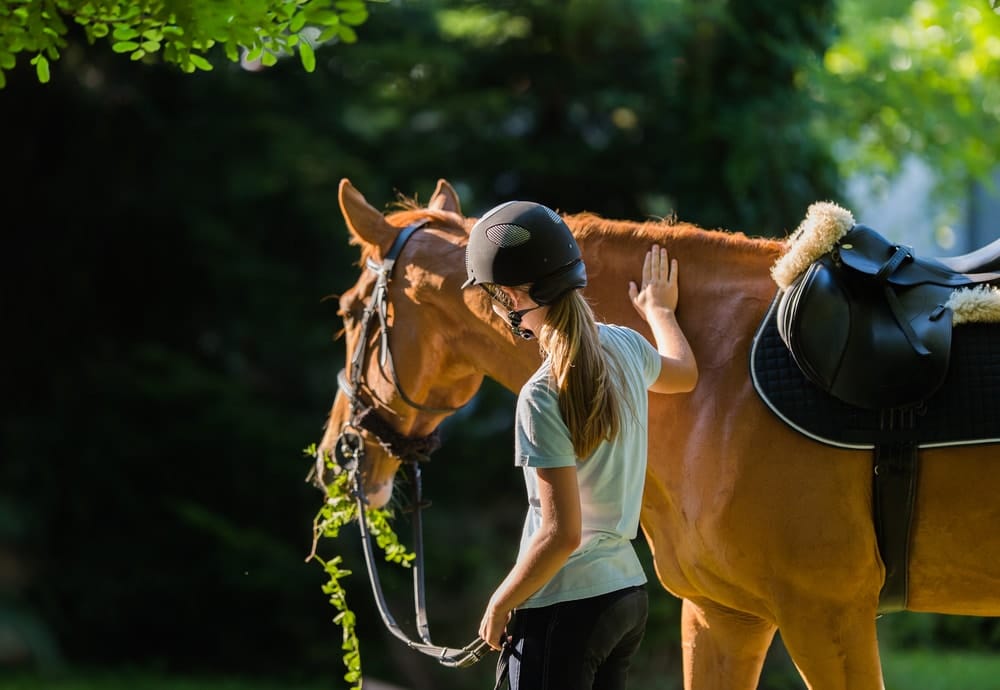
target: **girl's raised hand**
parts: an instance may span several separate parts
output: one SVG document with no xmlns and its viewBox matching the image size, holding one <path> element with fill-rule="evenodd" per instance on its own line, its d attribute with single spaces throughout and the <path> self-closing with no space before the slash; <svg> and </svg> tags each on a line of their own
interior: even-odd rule
<svg viewBox="0 0 1000 690">
<path fill-rule="evenodd" d="M 673 312 L 677 308 L 678 294 L 678 264 L 676 259 L 669 259 L 667 249 L 654 244 L 645 257 L 642 270 L 642 283 L 640 288 L 633 280 L 629 284 L 629 295 L 633 305 L 642 317 L 647 320 L 650 309 L 665 309 Z"/>
</svg>

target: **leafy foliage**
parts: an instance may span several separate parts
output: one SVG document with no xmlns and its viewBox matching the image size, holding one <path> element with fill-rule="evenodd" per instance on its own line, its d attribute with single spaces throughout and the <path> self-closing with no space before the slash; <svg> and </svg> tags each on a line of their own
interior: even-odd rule
<svg viewBox="0 0 1000 690">
<path fill-rule="evenodd" d="M 324 560 L 317 552 L 320 538 L 337 539 L 342 527 L 364 518 L 379 548 L 383 550 L 387 562 L 409 567 L 416 556 L 402 545 L 390 525 L 394 513 L 386 509 L 367 509 L 363 518 L 359 513 L 351 485 L 352 477 L 349 472 L 342 471 L 334 475 L 334 479 L 326 486 L 326 498 L 314 521 L 314 539 L 312 552 L 308 560 L 315 560 L 322 565 L 329 578 L 323 586 L 323 592 L 328 595 L 330 602 L 338 612 L 333 621 L 343 629 L 343 661 L 347 671 L 343 677 L 351 686 L 351 690 L 359 690 L 362 686 L 362 672 L 360 646 L 356 630 L 356 616 L 347 603 L 347 594 L 340 580 L 352 572 L 342 568 L 343 557 L 337 556 Z M 309 458 L 316 458 L 318 451 L 314 443 L 303 451 Z M 324 464 L 332 471 L 338 469 L 331 457 L 324 456 Z"/>
<path fill-rule="evenodd" d="M 213 69 L 207 55 L 214 46 L 220 46 L 228 59 L 235 62 L 243 58 L 250 62 L 259 61 L 266 66 L 274 65 L 281 54 L 298 55 L 307 73 L 315 70 L 315 45 L 330 41 L 352 43 L 357 40 L 356 28 L 366 21 L 369 13 L 365 3 L 379 0 L 270 0 L 194 2 L 187 0 L 4 0 L 0 6 L 0 89 L 7 83 L 3 72 L 14 68 L 18 53 L 28 54 L 40 82 L 47 83 L 50 78 L 50 62 L 59 59 L 61 49 L 66 48 L 67 23 L 81 25 L 89 42 L 108 41 L 114 51 L 137 61 L 155 55 L 187 72 Z"/>
<path fill-rule="evenodd" d="M 894 177 L 908 156 L 917 156 L 928 163 L 938 178 L 937 194 L 954 199 L 964 196 L 972 179 L 988 184 L 1000 154 L 1000 10 L 986 0 L 839 0 L 838 5 L 838 35 L 820 61 L 814 61 L 801 75 L 802 86 L 825 107 L 817 111 L 814 132 L 836 150 L 844 177 L 861 172 Z"/>
</svg>

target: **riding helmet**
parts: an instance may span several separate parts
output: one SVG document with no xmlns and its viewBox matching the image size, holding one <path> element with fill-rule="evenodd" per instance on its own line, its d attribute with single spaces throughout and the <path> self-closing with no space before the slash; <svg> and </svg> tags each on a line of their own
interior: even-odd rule
<svg viewBox="0 0 1000 690">
<path fill-rule="evenodd" d="M 493 208 L 482 216 L 472 228 L 466 252 L 466 266 L 468 279 L 462 287 L 491 283 L 510 287 L 529 285 L 528 295 L 539 305 L 550 304 L 567 291 L 587 286 L 586 270 L 579 247 L 568 226 L 556 212 L 541 204 L 524 201 L 509 201 Z"/>
</svg>

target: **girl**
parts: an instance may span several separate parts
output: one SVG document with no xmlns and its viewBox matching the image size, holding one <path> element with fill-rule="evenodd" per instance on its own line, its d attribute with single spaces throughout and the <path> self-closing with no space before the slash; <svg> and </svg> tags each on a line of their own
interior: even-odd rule
<svg viewBox="0 0 1000 690">
<path fill-rule="evenodd" d="M 578 245 L 560 215 L 538 203 L 516 201 L 503 204 L 486 213 L 472 228 L 466 256 L 468 280 L 463 287 L 478 285 L 491 296 L 494 310 L 520 338 L 537 338 L 544 361 L 519 392 L 516 411 L 515 464 L 523 468 L 529 505 L 516 563 L 490 598 L 478 634 L 494 649 L 502 649 L 497 688 L 507 676 L 511 690 L 625 689 L 628 665 L 642 638 L 647 618 L 646 577 L 631 543 L 637 533 L 646 465 L 647 389 L 659 393 L 688 392 L 697 384 L 698 370 L 690 347 L 674 316 L 678 298 L 677 261 L 669 259 L 666 249 L 654 245 L 644 259 L 641 285 L 631 282 L 627 288 L 633 305 L 652 328 L 656 349 L 636 330 L 598 323 L 580 291 L 588 281 Z"/>
</svg>

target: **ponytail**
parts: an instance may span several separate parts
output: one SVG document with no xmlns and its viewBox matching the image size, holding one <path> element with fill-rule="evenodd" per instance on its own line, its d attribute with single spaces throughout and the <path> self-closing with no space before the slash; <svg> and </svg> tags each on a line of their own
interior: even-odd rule
<svg viewBox="0 0 1000 690">
<path fill-rule="evenodd" d="M 621 377 L 616 365 L 606 354 L 600 343 L 597 325 L 591 308 L 578 290 L 570 290 L 550 306 L 545 325 L 540 329 L 539 342 L 542 349 L 550 358 L 552 375 L 556 385 L 561 416 L 566 424 L 578 459 L 586 459 L 602 441 L 615 439 L 621 428 Z"/>
</svg>

